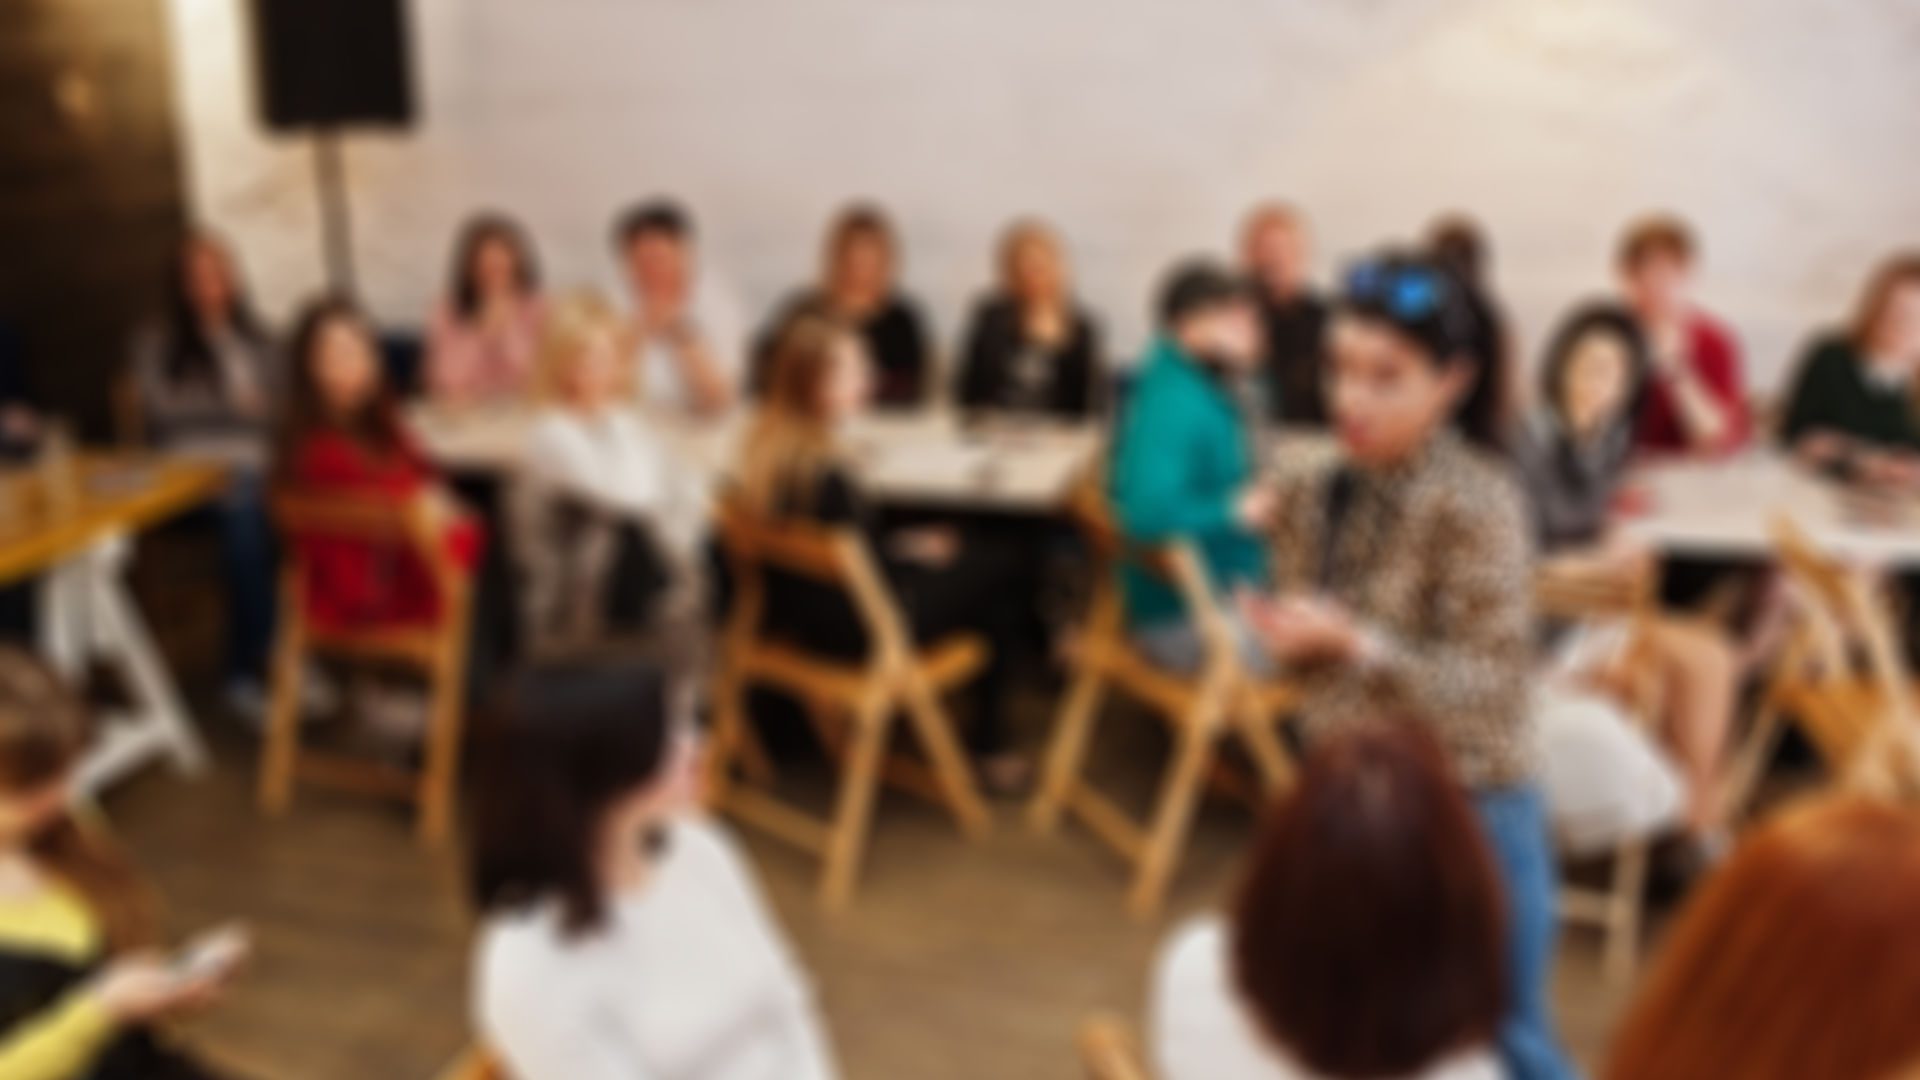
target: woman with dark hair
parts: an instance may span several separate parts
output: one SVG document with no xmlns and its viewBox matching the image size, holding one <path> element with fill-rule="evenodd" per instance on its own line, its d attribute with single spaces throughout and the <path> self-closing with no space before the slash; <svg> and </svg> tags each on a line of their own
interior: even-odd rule
<svg viewBox="0 0 1920 1080">
<path fill-rule="evenodd" d="M 1094 416 L 1104 403 L 1106 373 L 1097 324 L 1074 297 L 1062 242 L 1050 227 L 1034 219 L 1016 222 L 1002 238 L 999 250 L 999 284 L 994 292 L 976 307 L 968 330 L 955 398 L 962 409 L 1053 417 L 1070 421 Z"/>
<path fill-rule="evenodd" d="M 75 809 L 72 782 L 87 742 L 89 726 L 82 705 L 43 665 L 12 649 L 0 649 L 0 1075 L 12 1080 L 210 1080 L 217 1074 L 165 1042 L 155 1025 L 204 1006 L 226 985 L 248 949 L 244 937 L 223 934 L 228 944 L 210 948 L 205 966 L 185 967 L 155 951 L 159 938 L 154 898 L 149 886 L 103 829 Z"/>
<path fill-rule="evenodd" d="M 625 1080 L 641 1076 L 693 1080 L 825 1080 L 838 1075 L 808 982 L 775 923 L 740 852 L 721 828 L 695 811 L 696 750 L 690 719 L 669 717 L 665 681 L 649 668 L 575 661 L 542 664 L 515 678 L 498 698 L 498 715 L 482 739 L 470 887 L 483 923 L 475 947 L 473 1002 L 479 1028 L 517 1080 Z"/>
<path fill-rule="evenodd" d="M 1265 821 L 1228 921 L 1203 917 L 1178 931 L 1161 953 L 1152 1006 L 1154 1041 L 1164 1080 L 1290 1080 L 1366 1078 L 1497 1080 L 1500 1071 L 1491 1049 L 1506 1000 L 1501 891 L 1486 844 L 1433 736 L 1416 725 L 1382 720 L 1327 739 L 1308 753 L 1298 782 Z"/>
<path fill-rule="evenodd" d="M 1602 1076 L 1607 1080 L 1694 1080 L 1705 1076 L 1759 1080 L 1890 1080 L 1913 1077 L 1920 1068 L 1920 1025 L 1914 1017 L 1920 994 L 1920 809 L 1843 794 L 1784 810 L 1746 836 L 1728 863 L 1712 876 L 1665 935 L 1661 951 L 1619 1027 Z"/>
<path fill-rule="evenodd" d="M 1428 236 L 1429 256 L 1452 273 L 1462 287 L 1471 320 L 1468 347 L 1482 373 L 1460 409 L 1468 430 L 1499 430 L 1510 424 L 1518 410 L 1515 399 L 1517 387 L 1515 352 L 1506 318 L 1494 294 L 1490 278 L 1491 246 L 1483 227 L 1471 217 L 1456 213 L 1443 216 L 1434 222 Z"/>
<path fill-rule="evenodd" d="M 1542 362 L 1540 399 L 1510 440 L 1513 456 L 1533 509 L 1539 548 L 1547 563 L 1566 575 L 1592 580 L 1629 582 L 1652 571 L 1653 553 L 1610 531 L 1613 512 L 1634 447 L 1634 427 L 1651 369 L 1647 346 L 1632 315 L 1612 305 L 1595 304 L 1574 311 L 1555 332 Z M 1650 696 L 1661 704 L 1653 721 L 1665 747 L 1687 772 L 1687 826 L 1708 857 L 1724 847 L 1726 755 L 1740 673 L 1736 650 L 1725 632 L 1706 620 L 1658 613 L 1629 626 L 1623 621 L 1587 625 L 1571 635 L 1554 633 L 1559 675 L 1555 690 L 1589 697 L 1595 692 L 1618 707 Z M 1635 808 L 1620 804 L 1625 819 L 1650 824 L 1671 805 L 1666 791 L 1654 791 Z M 1589 750 L 1581 770 L 1589 780 L 1606 774 Z M 1622 799 L 1633 785 L 1611 781 L 1612 797 Z M 1552 801 L 1562 805 L 1578 797 L 1563 788 Z"/>
<path fill-rule="evenodd" d="M 242 716 L 259 717 L 264 707 L 262 687 L 274 626 L 274 548 L 263 496 L 270 438 L 284 384 L 284 364 L 269 332 L 255 315 L 230 252 L 214 234 L 197 230 L 185 236 L 173 265 L 166 315 L 142 330 L 133 342 L 132 369 L 148 433 L 167 452 L 215 462 L 228 469 L 229 481 L 216 508 L 221 537 L 227 614 L 226 680 L 228 701 Z"/>
<path fill-rule="evenodd" d="M 755 388 L 762 393 L 771 374 L 772 356 L 782 330 L 799 317 L 809 315 L 837 320 L 861 336 L 876 375 L 872 403 L 881 408 L 915 408 L 926 402 L 934 367 L 929 335 L 919 305 L 899 288 L 899 244 L 893 224 L 879 207 L 862 203 L 844 209 L 830 227 L 823 250 L 820 282 L 787 301 L 767 328 L 756 348 Z"/>
<path fill-rule="evenodd" d="M 885 526 L 854 478 L 840 430 L 866 406 L 872 379 L 861 340 L 836 322 L 806 317 L 789 326 L 774 350 L 770 382 L 744 437 L 735 474 L 741 498 L 754 513 L 770 518 L 863 530 L 917 640 L 930 642 L 957 631 L 975 632 L 989 643 L 989 658 L 973 689 L 968 745 L 981 760 L 985 787 L 1007 793 L 1025 786 L 1027 761 L 1009 745 L 1003 718 L 1009 661 L 1007 644 L 1019 631 L 1023 606 L 1031 597 L 1015 584 L 1025 578 L 1022 553 L 991 533 L 944 524 Z M 769 575 L 764 603 L 764 631 L 820 650 L 864 657 L 870 642 L 851 599 L 840 587 L 780 574 Z"/>
<path fill-rule="evenodd" d="M 544 314 L 537 260 L 525 230 L 510 217 L 492 212 L 475 215 L 464 226 L 455 248 L 447 295 L 430 319 L 426 374 L 430 395 L 437 400 L 459 405 L 520 400 L 527 395 L 534 372 Z"/>
<path fill-rule="evenodd" d="M 1303 685 L 1302 730 L 1311 741 L 1365 716 L 1403 715 L 1431 726 L 1471 795 L 1507 891 L 1511 1004 L 1499 1041 L 1506 1069 L 1520 1080 L 1557 1080 L 1574 1075 L 1550 1021 L 1549 986 L 1555 936 L 1555 866 L 1536 766 L 1528 694 L 1533 654 L 1531 546 L 1524 501 L 1504 463 L 1468 445 L 1456 418 L 1479 374 L 1470 348 L 1472 321 L 1455 276 L 1430 261 L 1391 253 L 1353 268 L 1331 327 L 1328 396 L 1341 454 L 1282 482 L 1271 540 L 1277 600 L 1245 594 L 1242 611 L 1275 660 L 1295 672 Z"/>
<path fill-rule="evenodd" d="M 1920 368 L 1920 251 L 1894 256 L 1877 269 L 1863 293 L 1851 326 L 1844 332 L 1823 337 L 1809 348 L 1795 379 L 1780 427 L 1780 440 L 1805 463 L 1853 483 L 1895 491 L 1920 491 L 1920 412 L 1915 374 Z"/>
<path fill-rule="evenodd" d="M 469 568 L 479 557 L 481 534 L 476 522 L 460 510 L 403 424 L 382 370 L 375 335 L 363 315 L 348 301 L 330 297 L 310 305 L 298 323 L 291 350 L 294 367 L 288 415 L 277 463 L 276 484 L 303 493 L 354 496 L 412 508 L 439 522 L 450 553 Z M 339 537 L 295 537 L 312 577 L 306 584 L 308 618 L 330 626 L 379 627 L 425 623 L 439 617 L 440 603 L 431 573 L 416 555 L 401 547 Z"/>
</svg>

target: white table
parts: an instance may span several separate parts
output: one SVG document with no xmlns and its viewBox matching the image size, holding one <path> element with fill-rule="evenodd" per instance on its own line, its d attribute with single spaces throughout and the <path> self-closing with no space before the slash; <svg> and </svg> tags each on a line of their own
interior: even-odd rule
<svg viewBox="0 0 1920 1080">
<path fill-rule="evenodd" d="M 202 772 L 207 756 L 180 695 L 123 581 L 134 535 L 216 496 L 226 480 L 218 467 L 152 458 L 94 459 L 83 462 L 81 488 L 70 505 L 36 511 L 24 510 L 33 479 L 17 471 L 0 479 L 8 486 L 7 520 L 0 522 L 0 584 L 36 577 L 40 594 L 39 645 L 47 660 L 69 678 L 81 677 L 90 658 L 106 660 L 120 669 L 131 700 L 129 713 L 102 717 L 94 743 L 81 762 L 76 780 L 82 790 L 95 793 L 156 758 L 167 757 L 185 774 Z"/>
<path fill-rule="evenodd" d="M 1628 536 L 1668 554 L 1715 558 L 1764 560 L 1772 557 L 1774 524 L 1783 516 L 1793 518 L 1825 553 L 1848 561 L 1887 566 L 1920 565 L 1920 501 L 1882 503 L 1870 508 L 1840 486 L 1804 470 L 1780 454 L 1760 451 L 1728 461 L 1659 463 L 1636 470 L 1629 485 L 1644 492 L 1649 504 L 1644 511 L 1622 517 L 1621 528 Z"/>
<path fill-rule="evenodd" d="M 956 509 L 1032 514 L 1048 513 L 1060 505 L 1078 474 L 1093 461 L 1102 437 L 1096 425 L 986 423 L 968 426 L 948 412 L 907 415 L 872 415 L 851 424 L 846 441 L 863 486 L 875 499 Z M 423 406 L 410 414 L 411 425 L 437 463 L 449 469 L 509 473 L 518 468 L 534 413 L 523 409 L 450 412 Z M 648 420 L 687 465 L 716 482 L 727 473 L 747 418 L 740 412 L 721 420 L 697 421 L 674 415 L 649 413 Z"/>
</svg>

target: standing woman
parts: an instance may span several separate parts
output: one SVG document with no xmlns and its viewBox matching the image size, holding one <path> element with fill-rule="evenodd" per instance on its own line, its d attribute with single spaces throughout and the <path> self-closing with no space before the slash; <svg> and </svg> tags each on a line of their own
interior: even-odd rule
<svg viewBox="0 0 1920 1080">
<path fill-rule="evenodd" d="M 874 404 L 880 408 L 907 409 L 923 405 L 932 382 L 934 361 L 925 322 L 917 302 L 899 289 L 899 249 L 895 228 L 881 209 L 869 204 L 854 204 L 840 213 L 826 237 L 819 284 L 790 299 L 764 333 L 756 351 L 756 389 L 764 390 L 773 351 L 783 328 L 802 315 L 822 316 L 841 322 L 862 337 L 875 372 Z"/>
<path fill-rule="evenodd" d="M 217 1075 L 162 1041 L 153 1025 L 203 1006 L 229 980 L 238 955 L 199 974 L 186 974 L 159 952 L 154 899 L 147 885 L 116 844 L 74 807 L 73 776 L 87 742 L 87 723 L 82 706 L 44 666 L 11 649 L 0 649 L 0 1075 L 12 1080 L 210 1080 Z"/>
<path fill-rule="evenodd" d="M 432 399 L 456 406 L 520 401 L 527 395 L 533 378 L 544 314 L 537 260 L 524 229 L 510 217 L 490 212 L 474 216 L 465 224 L 455 248 L 447 294 L 430 318 L 426 380 Z"/>
<path fill-rule="evenodd" d="M 838 1075 L 808 980 L 793 956 L 739 848 L 722 828 L 695 810 L 696 744 L 690 724 L 669 716 L 663 678 L 646 667 L 577 662 L 541 664 L 513 680 L 482 745 L 471 872 L 472 895 L 483 920 L 475 947 L 473 1002 L 479 1027 L 518 1080 L 831 1080 Z"/>
<path fill-rule="evenodd" d="M 184 239 L 174 262 L 166 315 L 137 334 L 132 349 L 132 368 L 147 429 L 159 446 L 172 453 L 218 463 L 228 469 L 229 483 L 216 507 L 222 542 L 228 633 L 226 673 L 228 701 L 242 716 L 259 717 L 264 703 L 262 688 L 274 624 L 274 547 L 263 495 L 273 427 L 285 381 L 283 360 L 268 330 L 255 315 L 230 252 L 214 234 L 195 230 Z"/>
<path fill-rule="evenodd" d="M 1469 445 L 1469 434 L 1491 443 L 1493 432 L 1460 432 L 1455 419 L 1481 374 L 1471 351 L 1472 317 L 1454 276 L 1430 261 L 1390 253 L 1354 268 L 1331 328 L 1329 400 L 1342 452 L 1337 459 L 1285 483 L 1279 494 L 1273 542 L 1277 601 L 1246 596 L 1245 613 L 1272 655 L 1304 683 L 1303 730 L 1309 740 L 1369 716 L 1403 715 L 1430 726 L 1471 796 L 1504 886 L 1509 920 L 1510 1007 L 1498 1039 L 1505 1067 L 1518 1080 L 1561 1080 L 1575 1075 L 1553 1029 L 1549 1003 L 1556 920 L 1556 869 L 1538 777 L 1528 700 L 1532 658 L 1531 545 L 1523 498 L 1503 464 Z"/>
<path fill-rule="evenodd" d="M 1065 254 L 1056 233 L 1035 219 L 1016 222 L 1005 234 L 999 248 L 1000 281 L 997 290 L 976 307 L 968 330 L 956 396 L 961 408 L 1074 420 L 1088 418 L 1102 407 L 1106 374 L 1097 325 L 1074 298 Z"/>
<path fill-rule="evenodd" d="M 1920 370 L 1920 251 L 1897 255 L 1878 268 L 1864 293 L 1852 325 L 1843 333 L 1829 335 L 1816 342 L 1805 356 L 1788 398 L 1780 433 L 1781 441 L 1802 461 L 1854 483 L 1897 490 L 1920 490 L 1920 410 L 1916 410 L 1916 370 Z"/>
<path fill-rule="evenodd" d="M 1008 793 L 1025 785 L 1028 763 L 1010 747 L 1003 718 L 1010 642 L 1019 631 L 1023 604 L 1030 597 L 1016 586 L 1024 570 L 1020 551 L 995 541 L 991 533 L 971 533 L 947 524 L 885 528 L 849 470 L 840 431 L 864 406 L 871 389 L 870 368 L 859 339 L 838 325 L 819 319 L 801 319 L 787 329 L 775 350 L 771 382 L 746 434 L 735 474 L 746 506 L 762 517 L 862 529 L 916 640 L 927 643 L 959 630 L 977 633 L 989 643 L 989 661 L 973 687 L 975 704 L 967 743 L 981 760 L 986 787 Z M 770 574 L 764 604 L 765 632 L 823 650 L 863 656 L 868 646 L 865 630 L 850 600 L 839 587 Z"/>
</svg>

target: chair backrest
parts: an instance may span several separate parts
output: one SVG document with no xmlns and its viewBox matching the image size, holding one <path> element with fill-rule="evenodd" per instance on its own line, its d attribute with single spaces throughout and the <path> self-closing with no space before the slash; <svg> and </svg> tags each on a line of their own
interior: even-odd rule
<svg viewBox="0 0 1920 1080">
<path fill-rule="evenodd" d="M 283 534 L 290 537 L 319 538 L 401 546 L 411 550 L 429 570 L 443 598 L 463 596 L 469 580 L 448 550 L 442 533 L 442 522 L 420 499 L 406 502 L 360 496 L 284 490 L 274 493 L 271 503 L 273 516 Z M 295 563 L 299 559 L 297 545 L 293 547 Z"/>
<path fill-rule="evenodd" d="M 1856 656 L 1864 659 L 1869 678 L 1888 707 L 1888 719 L 1911 728 L 1916 719 L 1900 639 L 1881 592 L 1868 579 L 1820 551 L 1806 531 L 1791 518 L 1781 517 L 1774 525 L 1775 550 L 1790 582 L 1796 587 L 1802 619 L 1797 634 L 1792 675 L 1828 682 L 1847 680 L 1854 675 Z"/>
<path fill-rule="evenodd" d="M 764 571 L 778 571 L 843 588 L 850 597 L 876 651 L 904 655 L 912 647 L 907 625 L 865 540 L 856 529 L 830 527 L 805 521 L 771 520 L 745 507 L 735 493 L 720 497 L 715 510 L 716 530 L 737 574 L 733 621 L 737 632 L 749 635 L 760 617 Z"/>
<path fill-rule="evenodd" d="M 1125 1023 L 1114 1018 L 1102 1016 L 1090 1019 L 1081 1026 L 1078 1038 L 1080 1057 L 1088 1080 L 1151 1080 L 1133 1034 Z"/>
</svg>

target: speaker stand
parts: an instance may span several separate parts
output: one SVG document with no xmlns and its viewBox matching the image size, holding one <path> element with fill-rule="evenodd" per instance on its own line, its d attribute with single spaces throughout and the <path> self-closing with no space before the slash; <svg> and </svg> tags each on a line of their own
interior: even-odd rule
<svg viewBox="0 0 1920 1080">
<path fill-rule="evenodd" d="M 332 127 L 319 127 L 314 130 L 315 180 L 319 201 L 321 233 L 329 290 L 338 295 L 352 297 L 355 293 L 355 278 L 352 252 L 350 208 L 339 129 Z"/>
</svg>

